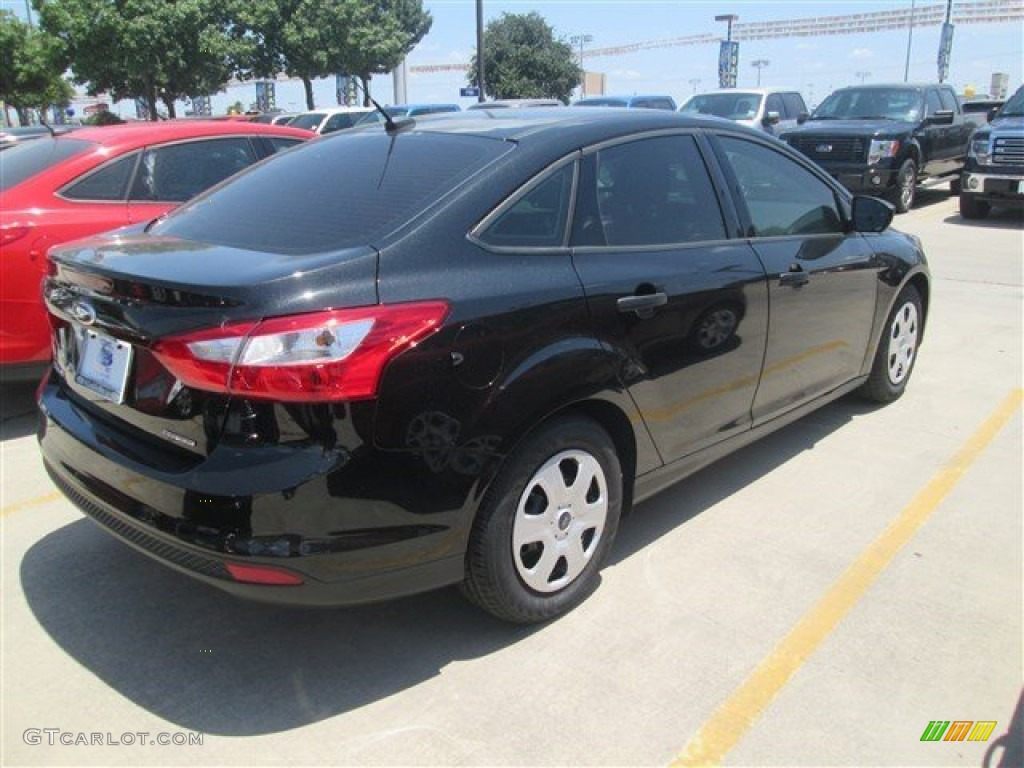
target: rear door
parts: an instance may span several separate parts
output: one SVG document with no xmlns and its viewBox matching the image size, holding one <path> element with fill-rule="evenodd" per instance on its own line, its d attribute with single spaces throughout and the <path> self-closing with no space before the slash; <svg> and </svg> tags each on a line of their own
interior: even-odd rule
<svg viewBox="0 0 1024 768">
<path fill-rule="evenodd" d="M 582 282 L 598 337 L 618 354 L 621 378 L 631 394 L 665 462 L 670 462 L 749 428 L 751 407 L 765 350 L 767 311 L 764 269 L 748 242 L 728 238 L 735 229 L 735 214 L 722 206 L 701 142 L 694 134 L 683 133 L 614 143 L 583 153 L 571 242 L 575 268 Z"/>
<path fill-rule="evenodd" d="M 755 425 L 825 394 L 857 377 L 863 366 L 874 317 L 879 265 L 864 236 L 847 230 L 846 217 L 830 184 L 774 146 L 752 138 L 721 134 L 716 141 L 750 243 L 767 269 L 770 312 L 768 340 L 761 382 L 752 408 Z"/>
</svg>

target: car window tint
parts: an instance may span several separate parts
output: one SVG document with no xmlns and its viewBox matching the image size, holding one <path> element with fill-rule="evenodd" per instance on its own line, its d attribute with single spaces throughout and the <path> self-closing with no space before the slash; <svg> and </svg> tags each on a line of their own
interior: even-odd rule
<svg viewBox="0 0 1024 768">
<path fill-rule="evenodd" d="M 347 128 L 352 127 L 356 122 L 364 113 L 336 113 L 328 118 L 321 133 L 326 134 Z"/>
<path fill-rule="evenodd" d="M 303 129 L 314 130 L 319 126 L 325 116 L 325 113 L 304 113 L 295 117 L 289 124 L 290 126 Z"/>
<path fill-rule="evenodd" d="M 69 158 L 82 153 L 96 146 L 93 142 L 75 139 L 38 138 L 9 148 L 2 152 L 0 164 L 0 191 L 5 191 L 35 175 Z"/>
<path fill-rule="evenodd" d="M 143 155 L 131 193 L 131 199 L 135 201 L 183 202 L 256 162 L 249 140 L 239 137 L 188 142 L 147 149 Z"/>
<path fill-rule="evenodd" d="M 577 246 L 595 245 L 626 246 L 673 244 L 726 238 L 725 227 L 713 186 L 693 138 L 689 136 L 670 136 L 636 141 L 611 147 L 598 153 L 595 161 L 588 157 L 587 172 L 582 176 L 572 241 Z"/>
<path fill-rule="evenodd" d="M 819 178 L 781 153 L 757 143 L 730 137 L 719 137 L 738 183 L 740 194 L 751 219 L 751 236 L 772 236 L 799 235 L 843 232 L 843 225 L 833 190 Z"/>
<path fill-rule="evenodd" d="M 287 149 L 302 143 L 301 139 L 286 138 L 270 136 L 263 137 L 268 144 L 272 153 L 276 153 Z"/>
<path fill-rule="evenodd" d="M 326 141 L 310 141 L 264 164 L 258 165 L 230 183 L 180 209 L 150 230 L 155 234 L 166 234 L 202 242 L 281 253 L 311 253 L 373 244 L 416 217 L 471 176 L 514 148 L 512 143 L 468 135 L 416 133 L 388 136 L 382 131 L 358 131 Z"/>
<path fill-rule="evenodd" d="M 766 97 L 765 113 L 775 111 L 782 118 L 786 118 L 785 108 L 781 96 L 777 94 L 771 94 Z"/>
<path fill-rule="evenodd" d="M 574 165 L 570 163 L 552 173 L 503 212 L 479 237 L 482 241 L 491 245 L 507 247 L 556 247 L 563 246 L 570 201 Z"/>
<path fill-rule="evenodd" d="M 137 153 L 117 160 L 102 167 L 70 185 L 61 192 L 62 197 L 76 200 L 116 201 L 125 199 L 128 184 L 137 159 Z"/>
<path fill-rule="evenodd" d="M 808 112 L 802 96 L 798 93 L 784 93 L 782 98 L 786 108 L 786 113 L 785 117 L 788 119 L 796 119 L 801 112 Z"/>
<path fill-rule="evenodd" d="M 931 116 L 942 109 L 942 105 L 938 95 L 937 91 L 933 89 L 929 89 L 926 93 L 926 116 Z"/>
</svg>

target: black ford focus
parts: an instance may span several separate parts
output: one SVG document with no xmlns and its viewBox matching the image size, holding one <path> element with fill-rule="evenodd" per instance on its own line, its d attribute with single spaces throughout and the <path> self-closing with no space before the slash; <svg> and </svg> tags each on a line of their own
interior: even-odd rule
<svg viewBox="0 0 1024 768">
<path fill-rule="evenodd" d="M 53 329 L 53 367 L 39 389 L 41 450 L 54 483 L 86 514 L 134 547 L 189 575 L 248 598 L 307 604 L 354 604 L 458 584 L 472 601 L 501 618 L 520 622 L 542 621 L 571 609 L 594 588 L 624 511 L 681 477 L 854 389 L 882 403 L 902 395 L 921 344 L 929 295 L 928 270 L 918 240 L 888 229 L 893 209 L 879 199 L 852 197 L 807 160 L 772 139 L 732 124 L 665 113 L 567 109 L 474 114 L 347 133 L 309 143 L 244 172 L 140 232 L 81 241 L 54 249 L 44 291 Z"/>
</svg>

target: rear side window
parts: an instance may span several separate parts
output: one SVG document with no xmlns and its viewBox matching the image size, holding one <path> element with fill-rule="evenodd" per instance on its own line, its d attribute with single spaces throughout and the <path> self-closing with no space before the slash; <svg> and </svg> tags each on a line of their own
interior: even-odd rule
<svg viewBox="0 0 1024 768">
<path fill-rule="evenodd" d="M 328 118 L 321 133 L 326 134 L 347 128 L 352 127 L 356 122 L 364 113 L 337 113 Z"/>
<path fill-rule="evenodd" d="M 244 138 L 224 138 L 226 139 L 203 140 L 146 149 L 143 155 L 132 190 L 131 200 L 138 201 L 184 202 L 252 164 L 256 159 L 249 141 Z"/>
<path fill-rule="evenodd" d="M 138 153 L 133 153 L 129 156 L 122 158 L 106 165 L 64 189 L 61 193 L 63 197 L 75 200 L 116 201 L 125 199 L 127 188 L 129 182 L 138 157 Z"/>
<path fill-rule="evenodd" d="M 374 243 L 418 215 L 458 185 L 510 150 L 515 145 L 493 139 L 453 134 L 412 133 L 389 136 L 381 132 L 358 132 L 310 142 L 253 169 L 202 199 L 181 208 L 150 230 L 155 233 L 246 249 L 295 254 L 321 252 Z"/>
<path fill-rule="evenodd" d="M 5 191 L 35 175 L 50 168 L 67 159 L 84 152 L 96 146 L 93 142 L 74 139 L 38 138 L 16 145 L 0 153 L 0 191 Z"/>
<path fill-rule="evenodd" d="M 264 140 L 270 148 L 272 153 L 280 152 L 302 143 L 302 140 L 298 139 L 269 136 L 264 136 Z"/>
<path fill-rule="evenodd" d="M 481 234 L 480 239 L 490 245 L 502 247 L 558 247 L 563 245 L 567 221 L 572 185 L 574 164 L 569 163 L 551 174 L 521 197 L 509 207 Z"/>
<path fill-rule="evenodd" d="M 576 246 L 638 246 L 667 245 L 725 239 L 726 231 L 714 188 L 693 138 L 689 136 L 669 136 L 635 141 L 611 147 L 585 159 L 580 181 L 572 242 Z"/>
<path fill-rule="evenodd" d="M 315 130 L 319 125 L 325 116 L 325 113 L 307 113 L 296 116 L 289 124 L 290 126 L 302 129 Z"/>
</svg>

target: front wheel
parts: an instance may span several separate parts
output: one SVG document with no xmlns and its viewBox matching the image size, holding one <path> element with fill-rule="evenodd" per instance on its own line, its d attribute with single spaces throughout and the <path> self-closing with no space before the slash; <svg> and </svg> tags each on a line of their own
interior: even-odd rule
<svg viewBox="0 0 1024 768">
<path fill-rule="evenodd" d="M 913 159 L 908 158 L 901 166 L 897 176 L 897 184 L 893 192 L 892 200 L 897 213 L 904 213 L 910 210 L 916 198 L 917 168 Z"/>
<path fill-rule="evenodd" d="M 898 296 L 886 324 L 886 332 L 880 340 L 868 380 L 862 386 L 860 391 L 867 399 L 881 403 L 891 402 L 899 398 L 906 388 L 916 360 L 924 316 L 920 294 L 914 286 L 908 284 Z"/>
<path fill-rule="evenodd" d="M 977 199 L 974 195 L 966 194 L 961 192 L 960 197 L 960 212 L 963 219 L 981 219 L 987 217 L 990 211 L 990 204 L 985 201 Z"/>
<path fill-rule="evenodd" d="M 545 424 L 512 453 L 485 498 L 472 528 L 466 559 L 466 576 L 460 588 L 469 600 L 500 619 L 517 623 L 543 622 L 570 611 L 596 587 L 598 573 L 616 533 L 621 510 L 622 480 L 619 458 L 608 435 L 595 422 L 579 417 L 568 417 Z"/>
</svg>

